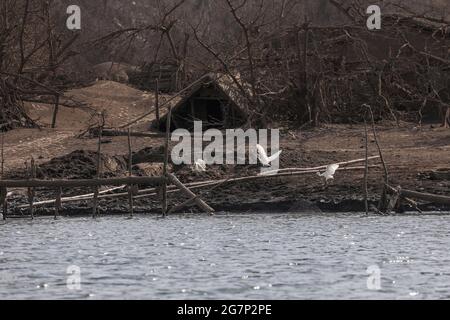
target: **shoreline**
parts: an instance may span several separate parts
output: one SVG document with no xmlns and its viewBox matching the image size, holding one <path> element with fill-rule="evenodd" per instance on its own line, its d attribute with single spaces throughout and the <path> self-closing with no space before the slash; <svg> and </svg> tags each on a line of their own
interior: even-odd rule
<svg viewBox="0 0 450 320">
<path fill-rule="evenodd" d="M 27 104 L 27 111 L 33 118 L 40 119 L 41 128 L 19 128 L 4 133 L 5 179 L 29 179 L 29 174 L 25 167 L 33 157 L 37 166 L 37 179 L 91 179 L 96 177 L 97 163 L 98 138 L 93 134 L 79 135 L 89 131 L 90 114 L 83 110 L 62 108 L 58 115 L 58 127 L 50 130 L 52 106 L 41 104 Z M 217 211 L 285 212 L 310 210 L 314 212 L 325 211 L 346 212 L 364 211 L 364 170 L 337 171 L 329 185 L 324 185 L 323 179 L 315 174 L 278 177 L 266 180 L 241 181 L 212 189 L 195 189 L 194 192 Z M 402 122 L 398 124 L 385 121 L 376 123 L 377 136 L 389 173 L 389 185 L 407 190 L 450 197 L 450 130 L 431 123 L 419 127 L 414 123 Z M 274 124 L 280 131 L 280 169 L 291 168 L 313 168 L 358 159 L 365 158 L 365 132 L 363 124 L 328 124 L 313 128 L 296 129 Z M 117 127 L 145 113 L 151 103 L 151 95 L 118 83 L 103 81 L 89 87 L 70 91 L 73 96 L 91 105 L 96 111 L 101 111 L 105 103 L 109 103 L 108 127 Z M 165 137 L 161 135 L 148 134 L 153 115 L 136 124 L 132 131 L 137 135 L 131 137 L 133 176 L 141 177 L 161 176 L 163 171 Z M 195 172 L 191 166 L 185 165 L 177 166 L 169 164 L 169 172 L 175 175 L 183 184 L 251 177 L 261 172 L 258 165 L 208 165 L 206 172 Z M 115 178 L 128 176 L 128 137 L 115 135 L 102 137 L 101 156 L 102 178 Z M 382 192 L 384 173 L 379 161 L 372 161 L 368 172 L 367 183 L 370 203 L 376 206 Z M 160 213 L 161 198 L 153 195 L 135 200 L 136 210 Z M 110 212 L 128 213 L 127 198 L 99 200 L 99 206 Z M 88 201 L 72 204 L 63 204 L 63 210 L 74 213 L 78 210 L 92 212 L 92 204 Z M 15 204 L 27 205 L 27 190 L 7 190 L 17 193 L 9 201 L 10 209 Z M 56 189 L 36 190 L 34 201 L 56 199 Z M 62 197 L 70 197 L 93 192 L 92 188 L 63 188 Z M 169 194 L 170 207 L 186 202 L 187 198 L 183 195 Z M 422 211 L 450 210 L 446 207 L 434 204 L 418 204 Z M 376 141 L 370 133 L 368 144 L 368 155 L 378 155 Z M 44 211 L 53 214 L 53 206 L 49 205 Z M 196 212 L 196 208 L 187 209 Z"/>
<path fill-rule="evenodd" d="M 204 199 L 215 209 L 217 214 L 223 213 L 242 214 L 315 214 L 340 213 L 357 213 L 365 215 L 365 205 L 363 199 L 345 198 L 339 200 L 335 199 L 322 199 L 318 201 L 288 199 L 278 199 L 267 201 L 252 201 L 236 203 L 225 203 L 215 202 L 208 198 Z M 419 212 L 414 208 L 407 204 L 393 211 L 390 215 L 420 215 L 439 214 L 450 215 L 450 205 L 446 205 L 431 203 L 418 204 L 419 209 L 423 212 Z M 112 203 L 104 200 L 100 203 L 98 217 L 104 216 L 108 217 L 113 216 L 125 216 L 129 215 L 128 204 L 124 201 L 115 201 Z M 58 217 L 85 217 L 92 216 L 92 207 L 90 207 L 90 201 L 84 201 L 79 205 L 73 204 L 65 205 L 59 210 Z M 146 204 L 139 204 L 134 207 L 134 214 L 138 216 L 141 215 L 162 215 L 161 210 L 157 203 L 152 205 L 148 200 Z M 55 212 L 52 206 L 40 207 L 35 209 L 35 217 L 53 217 Z M 28 209 L 17 209 L 10 212 L 9 218 L 29 218 L 28 213 Z M 196 207 L 192 207 L 191 210 L 183 212 L 175 212 L 168 215 L 178 216 L 185 214 L 193 214 L 208 215 L 199 211 Z M 378 200 L 374 199 L 369 201 L 369 206 L 376 207 Z M 382 216 L 370 210 L 369 215 Z M 13 201 L 13 205 L 18 203 L 18 201 Z"/>
</svg>

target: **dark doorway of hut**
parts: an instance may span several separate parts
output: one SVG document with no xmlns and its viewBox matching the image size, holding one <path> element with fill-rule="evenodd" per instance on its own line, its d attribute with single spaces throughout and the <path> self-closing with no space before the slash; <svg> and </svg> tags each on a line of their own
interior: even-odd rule
<svg viewBox="0 0 450 320">
<path fill-rule="evenodd" d="M 223 112 L 222 102 L 218 100 L 209 100 L 199 97 L 191 100 L 191 118 L 188 125 L 192 125 L 192 121 L 202 121 L 204 130 L 211 128 L 222 128 L 225 124 L 224 122 L 225 120 Z M 190 128 L 192 131 L 193 127 Z"/>
<path fill-rule="evenodd" d="M 242 99 L 236 99 L 239 95 L 232 81 L 227 81 L 225 76 L 207 75 L 196 81 L 196 85 L 192 86 L 191 90 L 172 108 L 172 112 L 170 124 L 170 131 L 181 129 L 194 130 L 194 121 L 202 121 L 202 130 L 207 130 L 212 128 L 221 129 L 228 129 L 241 127 L 245 123 L 247 118 L 243 104 Z M 167 114 L 158 121 L 154 123 L 154 127 L 163 132 L 166 132 L 167 120 Z"/>
</svg>

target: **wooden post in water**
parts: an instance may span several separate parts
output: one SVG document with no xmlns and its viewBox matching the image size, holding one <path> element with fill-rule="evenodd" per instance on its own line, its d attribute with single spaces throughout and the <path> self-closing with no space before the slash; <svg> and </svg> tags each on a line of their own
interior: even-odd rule
<svg viewBox="0 0 450 320">
<path fill-rule="evenodd" d="M 367 216 L 369 214 L 368 197 L 368 147 L 368 132 L 366 118 L 366 114 L 364 114 L 364 119 L 365 139 L 365 161 L 364 180 L 364 196 L 365 210 Z"/>
<path fill-rule="evenodd" d="M 167 179 L 163 182 L 162 189 L 162 210 L 163 216 L 165 216 L 167 212 L 167 187 L 168 169 L 170 140 L 171 124 L 172 111 L 172 107 L 170 105 L 169 108 L 166 121 L 166 128 L 165 149 L 164 159 L 163 176 Z"/>
<path fill-rule="evenodd" d="M 4 176 L 4 135 L 6 134 L 2 133 L 1 138 L 1 176 L 2 180 Z"/>
<path fill-rule="evenodd" d="M 7 188 L 5 187 L 1 187 L 0 190 L 0 203 L 2 206 L 2 207 L 3 213 L 2 211 L 3 216 L 3 220 L 6 220 L 7 216 Z"/>
<path fill-rule="evenodd" d="M 0 205 L 2 206 L 3 214 L 3 220 L 6 220 L 7 216 L 7 189 L 6 187 L 2 187 L 1 189 L 0 187 Z M 3 179 L 4 177 L 4 133 L 2 133 L 1 136 L 1 169 L 0 174 L 1 174 L 0 178 Z"/>
<path fill-rule="evenodd" d="M 131 178 L 132 174 L 132 155 L 131 136 L 131 130 L 132 129 L 128 128 L 128 174 Z M 130 212 L 130 217 L 133 217 L 134 210 L 133 205 L 133 192 L 134 186 L 130 184 L 129 186 L 128 184 L 128 196 Z"/>
<path fill-rule="evenodd" d="M 59 95 L 55 95 L 55 104 L 53 112 L 52 121 L 51 127 L 54 128 L 56 127 L 57 116 L 59 107 Z"/>
<path fill-rule="evenodd" d="M 31 188 L 28 188 L 28 193 L 29 209 L 29 213 L 31 217 L 31 219 L 34 219 L 34 209 L 33 205 L 35 194 L 35 190 L 33 187 L 29 187 Z M 31 179 L 35 179 L 36 177 L 36 170 L 35 161 L 33 157 L 32 156 L 30 163 L 29 176 Z"/>
<path fill-rule="evenodd" d="M 62 208 L 62 200 L 61 202 L 62 194 L 62 188 L 60 187 L 59 186 L 58 191 L 55 204 L 55 213 L 54 218 L 56 221 L 58 214 L 59 216 L 60 211 Z"/>
<path fill-rule="evenodd" d="M 159 79 L 156 79 L 155 97 L 155 112 L 156 120 L 157 124 L 159 124 L 160 118 L 159 101 Z"/>
<path fill-rule="evenodd" d="M 102 133 L 103 127 L 100 127 L 98 140 L 97 157 L 96 171 L 97 170 L 96 178 L 99 179 L 101 175 L 101 149 Z M 94 188 L 93 207 L 93 218 L 96 218 L 98 209 L 98 204 L 99 186 L 95 186 Z"/>
</svg>

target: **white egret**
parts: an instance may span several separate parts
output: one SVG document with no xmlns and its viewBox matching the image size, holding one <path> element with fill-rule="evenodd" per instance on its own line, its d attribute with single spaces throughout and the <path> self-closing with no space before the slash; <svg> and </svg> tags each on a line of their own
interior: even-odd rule
<svg viewBox="0 0 450 320">
<path fill-rule="evenodd" d="M 323 173 L 321 173 L 317 172 L 317 176 L 318 175 L 325 178 L 326 181 L 334 179 L 334 175 L 336 171 L 339 167 L 339 165 L 337 164 L 330 164 L 332 165 L 328 165 L 325 172 Z"/>
<path fill-rule="evenodd" d="M 257 151 L 257 156 L 259 160 L 263 166 L 272 166 L 269 164 L 278 158 L 282 152 L 281 150 L 276 153 L 270 157 L 268 157 L 266 152 L 264 148 L 260 145 L 258 144 L 256 145 Z"/>
<path fill-rule="evenodd" d="M 198 172 L 205 172 L 206 170 L 206 162 L 202 159 L 197 159 L 194 163 L 194 170 Z"/>
</svg>

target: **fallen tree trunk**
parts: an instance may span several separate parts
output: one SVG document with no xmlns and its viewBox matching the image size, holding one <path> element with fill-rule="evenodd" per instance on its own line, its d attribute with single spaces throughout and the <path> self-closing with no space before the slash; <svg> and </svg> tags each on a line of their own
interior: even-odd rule
<svg viewBox="0 0 450 320">
<path fill-rule="evenodd" d="M 403 197 L 412 198 L 421 200 L 428 201 L 435 203 L 450 205 L 450 196 L 446 196 L 427 193 L 423 193 L 415 191 L 401 189 L 400 194 Z"/>
<path fill-rule="evenodd" d="M 441 204 L 450 205 L 450 196 L 439 195 L 428 193 L 424 193 L 405 189 L 399 188 L 394 188 L 391 186 L 387 185 L 387 187 L 391 193 L 399 193 L 400 197 L 405 198 L 412 198 L 435 203 Z"/>
<path fill-rule="evenodd" d="M 442 204 L 450 204 L 450 197 L 429 193 L 425 193 L 414 191 L 408 190 L 404 190 L 402 189 L 401 193 L 400 191 L 401 196 L 405 197 L 418 199 Z"/>
</svg>

